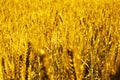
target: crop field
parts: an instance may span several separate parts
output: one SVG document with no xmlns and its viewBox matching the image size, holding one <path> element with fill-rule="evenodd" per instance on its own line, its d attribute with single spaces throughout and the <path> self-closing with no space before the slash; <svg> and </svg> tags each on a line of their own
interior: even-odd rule
<svg viewBox="0 0 120 80">
<path fill-rule="evenodd" d="M 120 0 L 0 0 L 0 80 L 120 80 Z"/>
</svg>

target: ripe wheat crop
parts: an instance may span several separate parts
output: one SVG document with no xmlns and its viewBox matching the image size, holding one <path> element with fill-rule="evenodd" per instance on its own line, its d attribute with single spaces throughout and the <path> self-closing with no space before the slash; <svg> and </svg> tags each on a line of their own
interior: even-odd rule
<svg viewBox="0 0 120 80">
<path fill-rule="evenodd" d="M 120 0 L 0 0 L 0 80 L 119 80 L 120 78 Z"/>
</svg>

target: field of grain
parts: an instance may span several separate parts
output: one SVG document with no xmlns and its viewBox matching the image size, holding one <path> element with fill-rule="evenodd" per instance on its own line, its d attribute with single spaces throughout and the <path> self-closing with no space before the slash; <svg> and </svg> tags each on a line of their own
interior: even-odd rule
<svg viewBox="0 0 120 80">
<path fill-rule="evenodd" d="M 120 80 L 120 0 L 0 0 L 0 80 Z"/>
</svg>

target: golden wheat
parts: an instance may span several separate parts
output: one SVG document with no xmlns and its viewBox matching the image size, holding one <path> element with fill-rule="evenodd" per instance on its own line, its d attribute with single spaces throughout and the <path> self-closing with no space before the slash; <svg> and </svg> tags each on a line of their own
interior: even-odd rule
<svg viewBox="0 0 120 80">
<path fill-rule="evenodd" d="M 52 0 L 0 0 L 0 80 L 118 80 L 120 72 L 120 37 L 120 10 L 119 8 L 120 4 L 120 0 L 84 0 Z"/>
</svg>

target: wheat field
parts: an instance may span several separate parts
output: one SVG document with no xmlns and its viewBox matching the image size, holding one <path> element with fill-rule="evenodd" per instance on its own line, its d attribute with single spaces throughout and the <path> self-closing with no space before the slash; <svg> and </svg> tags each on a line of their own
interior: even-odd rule
<svg viewBox="0 0 120 80">
<path fill-rule="evenodd" d="M 120 0 L 0 0 L 0 80 L 120 80 Z"/>
</svg>

